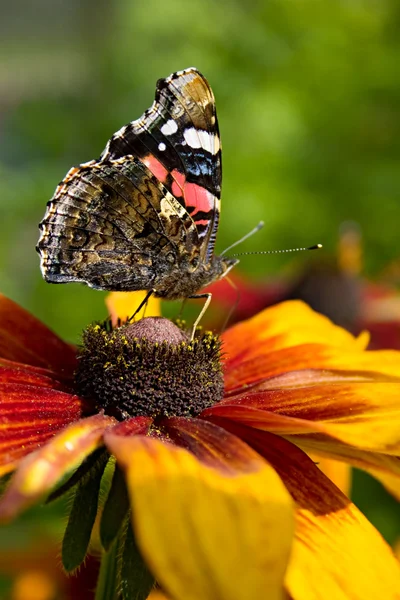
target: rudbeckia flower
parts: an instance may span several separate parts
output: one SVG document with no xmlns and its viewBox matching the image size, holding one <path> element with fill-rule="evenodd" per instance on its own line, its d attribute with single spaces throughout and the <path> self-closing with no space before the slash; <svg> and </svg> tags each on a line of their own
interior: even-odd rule
<svg viewBox="0 0 400 600">
<path fill-rule="evenodd" d="M 314 257 L 301 267 L 297 262 L 293 273 L 278 277 L 254 281 L 236 271 L 229 278 L 233 285 L 229 286 L 226 280 L 220 280 L 206 289 L 213 294 L 214 323 L 224 323 L 225 314 L 235 307 L 229 319 L 230 323 L 249 318 L 269 306 L 288 300 L 301 299 L 318 312 L 326 315 L 335 323 L 356 335 L 365 330 L 370 334 L 369 349 L 379 349 L 388 348 L 400 350 L 400 298 L 397 287 L 389 282 L 398 280 L 396 264 L 387 267 L 380 277 L 373 281 L 363 276 L 361 234 L 354 224 L 346 224 L 340 231 L 336 255 L 332 257 L 322 256 Z"/>
<path fill-rule="evenodd" d="M 306 452 L 333 458 L 364 468 L 380 479 L 395 494 L 400 497 L 400 354 L 395 351 L 366 351 L 368 335 L 356 338 L 297 300 L 283 303 L 229 329 L 220 338 L 205 332 L 191 341 L 183 329 L 158 316 L 113 328 L 108 323 L 89 326 L 78 352 L 17 305 L 3 297 L 0 301 L 0 462 L 2 475 L 15 471 L 0 502 L 0 516 L 4 520 L 13 518 L 23 509 L 50 493 L 52 498 L 69 489 L 74 496 L 63 544 L 63 563 L 68 570 L 74 570 L 84 558 L 98 510 L 99 489 L 103 485 L 100 538 L 105 549 L 98 584 L 98 598 L 109 598 L 107 591 L 118 585 L 124 598 L 147 597 L 155 579 L 168 596 L 178 600 L 326 599 L 399 599 L 400 567 L 387 544 L 349 499 L 321 472 Z"/>
</svg>

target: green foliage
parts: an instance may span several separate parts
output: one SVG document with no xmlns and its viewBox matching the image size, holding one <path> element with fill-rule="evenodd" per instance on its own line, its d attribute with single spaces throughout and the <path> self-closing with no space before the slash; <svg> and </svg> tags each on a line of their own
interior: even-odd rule
<svg viewBox="0 0 400 600">
<path fill-rule="evenodd" d="M 77 484 L 73 496 L 73 502 L 68 517 L 68 522 L 63 540 L 62 549 L 62 562 L 64 569 L 68 574 L 78 568 L 85 558 L 89 544 L 93 526 L 96 518 L 98 506 L 98 499 L 101 481 L 107 461 L 109 457 L 106 453 L 102 452 L 98 457 L 97 461 L 87 473 L 82 478 Z"/>
</svg>

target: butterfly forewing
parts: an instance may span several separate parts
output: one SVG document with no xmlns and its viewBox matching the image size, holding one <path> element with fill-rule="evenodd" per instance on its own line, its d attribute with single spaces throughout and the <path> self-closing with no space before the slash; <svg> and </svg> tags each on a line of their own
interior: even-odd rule
<svg viewBox="0 0 400 600">
<path fill-rule="evenodd" d="M 170 298 L 189 296 L 211 281 L 224 275 L 227 265 L 212 253 L 218 224 L 221 181 L 221 151 L 214 97 L 206 79 L 194 68 L 175 73 L 157 83 L 155 101 L 142 117 L 121 128 L 110 140 L 99 160 L 91 161 L 71 170 L 57 188 L 40 226 L 41 236 L 38 243 L 42 272 L 46 280 L 54 283 L 83 282 L 95 288 L 111 290 L 154 290 L 158 295 Z"/>
<path fill-rule="evenodd" d="M 204 77 L 195 69 L 187 69 L 158 82 L 155 101 L 142 117 L 124 127 L 111 138 L 102 156 L 113 159 L 129 154 L 139 156 L 148 167 L 166 186 L 169 190 L 185 207 L 195 222 L 201 242 L 200 253 L 204 259 L 209 259 L 212 255 L 218 223 L 221 183 L 221 155 L 220 142 L 214 97 L 211 89 Z"/>
</svg>

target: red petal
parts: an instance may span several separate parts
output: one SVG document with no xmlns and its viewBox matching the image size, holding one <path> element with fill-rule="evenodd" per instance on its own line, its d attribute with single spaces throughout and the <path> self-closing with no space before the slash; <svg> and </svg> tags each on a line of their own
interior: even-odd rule
<svg viewBox="0 0 400 600">
<path fill-rule="evenodd" d="M 21 511 L 34 503 L 42 496 L 50 491 L 61 478 L 78 466 L 82 461 L 97 448 L 103 444 L 103 434 L 106 429 L 117 424 L 114 418 L 100 414 L 79 420 L 64 429 L 43 447 L 25 458 L 11 480 L 4 495 L 0 501 L 0 516 L 2 521 L 7 521 L 13 518 Z"/>
<path fill-rule="evenodd" d="M 105 436 L 111 435 L 122 436 L 124 437 L 134 435 L 144 435 L 148 432 L 149 428 L 153 421 L 152 417 L 135 417 L 122 422 L 118 424 L 112 428 L 112 433 L 106 433 Z"/>
<path fill-rule="evenodd" d="M 0 390 L 2 385 L 12 383 L 23 385 L 33 385 L 66 391 L 66 387 L 64 383 L 61 383 L 54 372 L 48 370 L 12 362 L 0 358 Z"/>
<path fill-rule="evenodd" d="M 13 361 L 0 357 L 0 367 L 18 370 L 21 374 L 26 373 L 30 373 L 37 376 L 42 376 L 50 378 L 57 382 L 64 381 L 68 385 L 71 381 L 71 373 L 67 374 L 63 374 L 49 369 L 44 368 L 21 363 L 16 361 Z"/>
<path fill-rule="evenodd" d="M 76 354 L 74 348 L 64 342 L 47 327 L 17 304 L 0 294 L 0 356 L 10 360 L 46 368 L 64 373 L 72 373 L 76 366 Z"/>
<path fill-rule="evenodd" d="M 199 460 L 208 465 L 223 471 L 232 473 L 257 471 L 260 467 L 260 457 L 240 439 L 213 423 L 194 418 L 171 417 L 161 422 L 160 427 L 168 434 L 168 438 L 176 444 L 190 450 Z"/>
<path fill-rule="evenodd" d="M 58 431 L 81 417 L 83 408 L 82 400 L 78 397 L 46 386 L 50 383 L 45 378 L 35 385 L 12 383 L 0 383 L 0 475 L 12 470 L 20 459 L 40 447 Z"/>
</svg>

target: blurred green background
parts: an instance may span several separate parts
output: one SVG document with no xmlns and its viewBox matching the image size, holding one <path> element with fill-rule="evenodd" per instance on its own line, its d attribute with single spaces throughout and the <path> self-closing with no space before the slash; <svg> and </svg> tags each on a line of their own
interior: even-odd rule
<svg viewBox="0 0 400 600">
<path fill-rule="evenodd" d="M 264 219 L 265 229 L 242 246 L 241 250 L 290 248 L 322 242 L 327 254 L 334 252 L 341 222 L 355 220 L 362 229 L 365 248 L 365 273 L 372 276 L 399 255 L 400 191 L 400 3 L 396 0 L 190 0 L 115 1 L 97 0 L 21 0 L 3 7 L 0 31 L 0 290 L 26 307 L 70 341 L 77 342 L 81 329 L 90 321 L 105 316 L 104 294 L 79 285 L 53 286 L 42 282 L 35 247 L 47 200 L 70 167 L 99 156 L 112 132 L 139 116 L 153 101 L 156 80 L 180 69 L 195 65 L 207 76 L 216 96 L 223 149 L 223 205 L 217 249 L 222 250 Z M 391 542 L 400 534 L 398 505 L 385 497 L 379 485 L 357 474 L 354 498 Z M 288 260 L 286 256 L 248 256 L 240 266 L 247 275 L 269 276 L 281 272 Z"/>
</svg>

